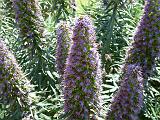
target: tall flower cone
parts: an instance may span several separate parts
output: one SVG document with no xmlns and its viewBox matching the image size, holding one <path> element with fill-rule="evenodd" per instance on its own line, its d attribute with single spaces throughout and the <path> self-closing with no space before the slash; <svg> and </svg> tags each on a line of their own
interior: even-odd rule
<svg viewBox="0 0 160 120">
<path fill-rule="evenodd" d="M 37 37 L 36 35 L 40 36 L 41 38 L 43 35 L 43 22 L 42 24 L 43 20 L 42 13 L 41 14 L 40 8 L 38 2 L 38 0 L 12 0 L 13 4 L 13 6 L 15 13 L 15 18 L 17 23 L 20 30 L 20 33 L 22 37 L 29 37 L 27 38 Z"/>
<path fill-rule="evenodd" d="M 30 57 L 29 58 L 29 59 L 33 59 L 36 54 L 40 52 L 41 52 L 41 48 L 45 47 L 44 46 L 43 39 L 42 39 L 44 36 L 43 19 L 38 2 L 37 0 L 12 0 L 13 6 L 13 8 L 15 12 L 15 18 L 17 25 L 17 27 L 19 31 L 19 38 L 18 43 L 20 44 L 21 48 L 23 51 L 24 52 L 22 56 L 28 53 L 27 57 L 25 55 L 25 58 Z"/>
<path fill-rule="evenodd" d="M 22 105 L 28 98 L 28 92 L 30 92 L 30 84 L 28 80 L 26 78 L 21 70 L 21 69 L 18 65 L 14 56 L 7 48 L 7 47 L 3 41 L 3 40 L 0 39 L 0 102 L 4 104 L 10 104 L 11 106 L 11 103 L 14 104 L 18 97 Z"/>
<path fill-rule="evenodd" d="M 138 114 L 139 114 L 143 104 L 143 86 L 144 78 L 142 72 L 141 67 L 136 65 L 137 64 L 132 64 L 134 65 L 128 65 L 126 69 L 125 67 L 125 73 L 124 73 L 120 87 L 118 91 L 114 97 L 111 104 L 110 109 L 107 114 L 106 120 L 138 120 Z"/>
<path fill-rule="evenodd" d="M 95 33 L 92 23 L 89 17 L 85 16 L 81 17 L 76 21 L 75 26 L 73 30 L 73 34 L 72 39 L 73 39 L 73 43 L 71 47 L 67 61 L 65 70 L 64 75 L 64 82 L 63 80 L 64 87 L 64 91 L 63 89 L 65 103 L 64 104 L 64 110 L 66 114 L 69 114 L 68 120 L 86 120 L 90 119 L 94 120 L 99 114 L 101 106 L 100 104 L 101 100 L 100 96 L 101 84 L 101 72 L 100 61 L 100 57 L 97 50 Z"/>
<path fill-rule="evenodd" d="M 159 15 L 160 9 L 159 10 L 160 6 L 159 0 L 146 0 L 146 2 L 144 10 L 144 14 L 141 19 L 133 39 L 134 41 L 129 51 L 128 52 L 126 60 L 126 65 L 131 64 L 138 64 L 142 67 L 143 71 L 149 75 L 151 73 L 152 69 L 154 66 L 156 57 L 160 56 L 159 55 L 160 41 L 160 35 L 159 37 L 160 31 L 160 25 L 158 21 L 160 20 L 160 13 Z"/>
<path fill-rule="evenodd" d="M 19 46 L 14 49 L 19 51 L 17 57 L 17 58 L 21 64 L 23 69 L 27 74 L 28 75 L 27 77 L 32 80 L 32 83 L 38 85 L 36 88 L 37 89 L 41 89 L 48 88 L 51 86 L 47 86 L 49 80 L 50 82 L 52 78 L 47 74 L 48 67 L 51 68 L 51 66 L 54 70 L 54 66 L 51 65 L 51 62 L 48 62 L 47 58 L 46 60 L 46 56 L 49 57 L 46 54 L 48 49 L 47 47 L 47 43 L 49 46 L 49 42 L 45 39 L 44 33 L 43 22 L 43 18 L 40 10 L 40 6 L 38 4 L 38 0 L 12 0 L 13 6 L 15 13 L 15 17 L 17 25 L 17 29 L 19 30 L 18 38 L 16 42 L 17 46 Z"/>
<path fill-rule="evenodd" d="M 61 78 L 62 78 L 62 75 L 63 77 L 66 62 L 70 47 L 72 43 L 71 40 L 71 32 L 70 32 L 71 30 L 67 24 L 68 23 L 62 22 L 61 22 L 58 27 L 57 32 L 57 42 L 56 57 L 56 61 L 58 73 L 59 73 Z"/>
<path fill-rule="evenodd" d="M 145 81 L 144 79 L 147 79 L 150 75 L 154 67 L 156 57 L 159 57 L 160 37 L 159 38 L 160 25 L 158 21 L 160 20 L 160 13 L 159 15 L 160 9 L 159 10 L 160 5 L 159 0 L 146 0 L 144 11 L 144 14 L 141 19 L 133 39 L 134 40 L 127 54 L 123 70 L 122 80 L 120 81 L 121 83 L 118 91 L 115 96 L 114 96 L 107 114 L 106 120 L 137 120 L 138 118 L 138 114 L 139 114 L 143 104 L 143 88 Z"/>
</svg>

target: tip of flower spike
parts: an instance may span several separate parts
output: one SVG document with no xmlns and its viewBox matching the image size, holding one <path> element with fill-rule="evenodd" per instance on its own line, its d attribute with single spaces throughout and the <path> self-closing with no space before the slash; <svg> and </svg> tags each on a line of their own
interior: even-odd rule
<svg viewBox="0 0 160 120">
<path fill-rule="evenodd" d="M 3 40 L 0 38 L 0 47 L 1 47 L 5 44 Z"/>
<path fill-rule="evenodd" d="M 80 17 L 76 19 L 75 27 L 76 26 L 87 27 L 91 25 L 92 25 L 91 17 L 87 16 L 80 16 Z"/>
<path fill-rule="evenodd" d="M 119 89 L 114 97 L 110 106 L 110 109 L 107 114 L 106 120 L 115 119 L 121 118 L 120 120 L 124 119 L 135 120 L 134 118 L 137 118 L 140 111 L 142 107 L 143 103 L 143 83 L 144 79 L 141 66 L 140 66 L 136 64 L 128 64 L 130 65 L 126 65 L 123 77 L 122 76 L 122 81 L 120 86 Z M 124 107 L 121 107 L 122 106 Z"/>
<path fill-rule="evenodd" d="M 0 66 L 1 69 L 0 74 L 1 72 L 0 77 L 1 82 L 0 85 L 0 101 L 5 101 L 9 102 L 7 104 L 13 100 L 17 97 L 21 99 L 21 101 L 26 101 L 28 96 L 28 91 L 29 93 L 32 89 L 32 88 L 29 81 L 28 81 L 26 77 L 19 66 L 13 54 L 9 50 L 6 45 L 4 41 L 0 38 L 0 64 L 3 64 L 1 65 Z M 5 84 L 5 88 L 4 86 Z"/>
<path fill-rule="evenodd" d="M 61 29 L 60 28 L 68 26 L 68 23 L 65 21 L 60 21 L 56 26 L 57 29 Z"/>
<path fill-rule="evenodd" d="M 61 35 L 63 32 L 67 32 L 69 35 L 70 37 L 71 35 L 71 31 L 72 31 L 71 27 L 70 27 L 68 22 L 64 21 L 60 21 L 57 25 L 56 27 L 57 29 L 56 34 L 57 32 L 57 36 Z"/>
<path fill-rule="evenodd" d="M 95 40 L 96 39 L 95 37 L 95 33 L 94 26 L 92 24 L 91 18 L 88 16 L 82 16 L 78 18 L 77 17 L 75 24 L 75 28 L 74 26 L 72 40 L 75 42 L 79 42 L 81 41 L 82 43 L 86 42 L 90 42 Z M 88 38 L 90 39 L 87 39 Z"/>
</svg>

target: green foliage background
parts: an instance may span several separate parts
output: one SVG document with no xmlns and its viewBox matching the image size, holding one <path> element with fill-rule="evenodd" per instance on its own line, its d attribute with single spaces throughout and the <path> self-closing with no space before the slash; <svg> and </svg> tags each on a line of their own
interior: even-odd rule
<svg viewBox="0 0 160 120">
<path fill-rule="evenodd" d="M 118 81 L 121 74 L 121 68 L 123 64 L 125 57 L 125 53 L 128 48 L 131 44 L 135 29 L 140 19 L 143 12 L 144 2 L 143 0 L 134 0 L 136 1 L 128 0 L 76 0 L 76 11 L 74 10 L 70 0 L 39 0 L 39 2 L 44 20 L 44 26 L 45 36 L 43 39 L 45 46 L 39 51 L 37 56 L 33 59 L 25 61 L 22 55 L 22 50 L 19 46 L 24 43 L 17 42 L 19 39 L 15 21 L 14 16 L 14 12 L 12 8 L 12 4 L 10 0 L 0 0 L 0 19 L 1 17 L 0 26 L 0 37 L 5 39 L 6 42 L 10 48 L 14 53 L 19 63 L 22 67 L 25 72 L 27 77 L 31 79 L 32 83 L 36 86 L 36 91 L 32 92 L 36 94 L 35 100 L 32 104 L 29 109 L 31 112 L 32 117 L 36 120 L 64 120 L 68 115 L 63 113 L 63 99 L 60 88 L 59 80 L 59 76 L 55 68 L 55 58 L 56 36 L 55 32 L 57 23 L 61 20 L 69 21 L 73 26 L 74 22 L 75 16 L 86 15 L 86 14 L 91 16 L 95 26 L 97 35 L 97 43 L 99 43 L 99 51 L 102 57 L 103 71 L 103 88 L 102 95 L 104 102 L 104 112 L 101 119 L 105 119 L 105 114 L 107 111 L 108 106 L 111 100 L 119 85 Z M 144 107 L 141 112 L 140 116 L 141 120 L 160 120 L 160 65 L 158 59 L 156 67 L 153 75 L 149 79 L 144 92 L 145 96 L 144 103 Z M 19 116 L 18 108 L 11 114 L 9 118 L 3 105 L 0 104 L 0 120 L 19 120 L 19 118 L 13 116 Z M 29 67 L 24 67 L 29 64 Z M 24 56 L 28 54 L 25 52 Z M 39 45 L 41 43 L 36 43 Z"/>
</svg>

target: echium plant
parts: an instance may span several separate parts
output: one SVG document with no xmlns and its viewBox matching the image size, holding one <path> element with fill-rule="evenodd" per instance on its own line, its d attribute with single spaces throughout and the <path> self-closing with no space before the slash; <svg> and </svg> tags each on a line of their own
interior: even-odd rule
<svg viewBox="0 0 160 120">
<path fill-rule="evenodd" d="M 23 108 L 24 107 L 26 106 L 24 105 L 28 100 L 28 93 L 29 93 L 31 89 L 29 81 L 27 79 L 21 70 L 21 69 L 18 64 L 14 56 L 8 49 L 4 42 L 0 39 L 0 103 L 4 104 L 9 105 L 15 109 L 14 107 L 16 102 L 19 102 L 17 101 L 19 98 L 20 106 L 21 104 Z"/>
<path fill-rule="evenodd" d="M 34 38 L 38 37 L 42 37 L 43 35 L 43 25 L 42 27 L 43 23 L 42 25 L 43 20 L 41 12 L 39 7 L 38 2 L 37 0 L 12 0 L 13 6 L 15 13 L 15 17 L 18 27 L 19 28 L 21 37 L 26 37 L 27 40 L 27 38 L 31 39 L 30 41 L 30 44 L 34 45 L 34 42 L 31 42 Z M 31 45 L 30 46 L 31 48 Z"/>
<path fill-rule="evenodd" d="M 142 72 L 142 70 L 140 66 L 135 64 L 131 64 L 127 66 L 124 68 L 125 72 L 123 76 L 122 81 L 120 87 L 118 91 L 114 97 L 111 103 L 109 110 L 107 114 L 106 120 L 137 120 L 138 118 L 138 114 L 139 114 L 143 104 L 143 86 L 144 78 Z"/>
<path fill-rule="evenodd" d="M 126 65 L 131 64 L 135 64 L 135 63 L 140 65 L 145 73 L 146 73 L 145 75 L 146 77 L 151 74 L 151 72 L 155 64 L 155 60 L 157 56 L 158 57 L 160 50 L 159 52 L 160 44 L 160 23 L 159 25 L 160 16 L 159 11 L 160 13 L 160 1 L 158 0 L 146 0 L 144 11 L 144 15 L 142 17 L 138 26 L 135 34 L 133 39 L 134 41 L 131 46 L 130 50 L 128 52 L 126 59 Z"/>
<path fill-rule="evenodd" d="M 142 106 L 143 96 L 143 86 L 145 86 L 148 77 L 151 75 L 153 67 L 154 67 L 156 58 L 159 54 L 160 36 L 160 25 L 158 21 L 159 21 L 160 16 L 159 12 L 160 12 L 159 6 L 160 2 L 159 0 L 146 0 L 146 2 L 144 10 L 144 15 L 143 15 L 139 24 L 137 28 L 137 30 L 133 38 L 133 42 L 127 54 L 127 55 L 124 66 L 122 78 L 121 83 L 119 89 L 117 93 L 114 97 L 106 117 L 107 120 L 124 120 L 122 119 L 129 120 L 133 120 L 138 119 L 138 115 Z M 134 71 L 138 71 L 136 73 L 136 75 Z"/>
<path fill-rule="evenodd" d="M 85 16 L 81 17 L 76 21 L 75 26 L 73 30 L 73 35 L 72 37 L 73 43 L 69 52 L 69 56 L 68 56 L 65 70 L 64 75 L 64 82 L 63 80 L 64 87 L 64 91 L 63 89 L 65 103 L 64 104 L 64 109 L 65 113 L 69 115 L 67 120 L 87 120 L 91 119 L 93 120 L 98 118 L 95 118 L 99 115 L 101 106 L 100 104 L 101 100 L 100 92 L 101 88 L 101 72 L 100 61 L 100 57 L 98 53 L 96 44 L 95 42 L 96 40 L 94 28 L 91 21 L 89 17 Z"/>
<path fill-rule="evenodd" d="M 16 55 L 18 56 L 16 56 L 21 64 L 23 69 L 27 74 L 28 72 L 28 77 L 31 79 L 34 84 L 38 84 L 38 89 L 45 88 L 46 88 L 48 81 L 51 81 L 51 76 L 50 78 L 46 72 L 47 71 L 51 71 L 51 66 L 53 69 L 53 66 L 49 63 L 51 63 L 49 59 L 50 56 L 47 50 L 49 49 L 46 46 L 47 42 L 45 38 L 44 37 L 42 18 L 40 9 L 38 5 L 38 1 L 36 0 L 12 0 L 13 2 L 13 6 L 15 13 L 15 17 L 17 25 L 19 32 L 18 38 L 16 42 L 16 46 L 19 46 L 14 50 L 17 50 L 18 51 Z M 52 82 L 53 84 L 53 79 Z"/>
<path fill-rule="evenodd" d="M 67 24 L 66 22 L 61 22 L 58 27 L 57 32 L 57 44 L 56 55 L 56 59 L 57 69 L 61 77 L 63 76 L 65 67 L 66 61 L 70 47 L 72 43 L 71 40 L 71 32 L 70 32 L 71 30 Z"/>
<path fill-rule="evenodd" d="M 24 59 L 28 58 L 28 60 L 35 58 L 35 55 L 41 52 L 42 43 L 43 31 L 41 20 L 42 17 L 40 17 L 41 15 L 37 1 L 38 0 L 12 0 L 13 4 L 13 6 L 15 13 L 15 17 L 16 21 L 19 31 L 19 40 L 17 41 L 20 45 L 23 52 L 21 56 L 27 55 L 22 59 Z M 25 54 L 27 53 L 28 55 Z"/>
</svg>

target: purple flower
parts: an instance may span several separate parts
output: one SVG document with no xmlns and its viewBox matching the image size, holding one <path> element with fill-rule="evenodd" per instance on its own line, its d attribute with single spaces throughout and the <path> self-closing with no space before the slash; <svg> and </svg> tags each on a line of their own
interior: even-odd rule
<svg viewBox="0 0 160 120">
<path fill-rule="evenodd" d="M 159 35 L 160 35 L 159 18 L 160 18 L 159 11 L 158 9 L 160 5 L 158 1 L 152 0 L 146 0 L 146 2 L 144 10 L 144 15 L 143 15 L 139 24 L 137 28 L 137 30 L 134 36 L 134 40 L 129 51 L 128 52 L 126 59 L 127 66 L 129 64 L 136 64 L 136 63 L 140 64 L 141 67 L 142 65 L 143 72 L 147 72 L 151 73 L 153 66 L 154 66 L 156 57 L 158 57 L 158 53 L 160 52 L 160 49 L 158 48 L 160 44 Z"/>
<path fill-rule="evenodd" d="M 25 39 L 25 40 L 28 39 L 30 40 L 26 42 L 25 43 L 25 46 L 29 47 L 29 46 L 34 44 L 34 40 L 38 37 L 42 38 L 44 35 L 43 36 L 44 31 L 43 26 L 43 20 L 41 12 L 39 7 L 38 2 L 37 0 L 12 0 L 13 6 L 15 12 L 15 16 L 16 22 L 18 26 L 20 33 L 19 37 Z"/>
<path fill-rule="evenodd" d="M 57 32 L 57 44 L 56 55 L 56 59 L 57 69 L 61 77 L 63 76 L 65 67 L 66 61 L 70 47 L 72 43 L 71 38 L 71 31 L 68 25 L 66 24 L 68 23 L 62 22 L 61 22 L 58 27 Z M 68 69 L 70 69 L 69 67 Z"/>
<path fill-rule="evenodd" d="M 159 11 L 159 5 L 160 7 L 159 1 L 153 0 L 146 0 L 146 2 L 144 10 L 144 15 L 143 15 L 139 24 L 136 32 L 133 39 L 134 40 L 128 52 L 123 70 L 122 81 L 121 79 L 121 84 L 117 93 L 114 97 L 112 102 L 110 106 L 110 109 L 107 114 L 106 120 L 134 120 L 138 119 L 138 115 L 140 111 L 143 104 L 143 83 L 145 78 L 146 80 L 151 73 L 155 65 L 155 60 L 159 55 L 160 51 L 159 47 L 160 45 L 160 41 L 159 37 L 160 33 L 159 20 L 160 16 Z"/>
<path fill-rule="evenodd" d="M 125 69 L 125 72 L 122 79 L 121 84 L 118 90 L 118 91 L 114 97 L 109 108 L 109 110 L 107 114 L 106 120 L 136 120 L 132 118 L 136 117 L 137 118 L 139 114 L 143 104 L 143 89 L 144 76 L 143 76 L 141 67 L 135 64 L 130 64 L 132 65 L 128 65 Z"/>
<path fill-rule="evenodd" d="M 29 81 L 25 78 L 23 73 L 22 73 L 21 69 L 16 61 L 15 57 L 13 55 L 8 49 L 4 42 L 0 39 L 0 65 L 1 63 L 0 68 L 0 103 L 6 104 L 10 104 L 10 103 L 14 104 L 13 100 L 14 101 L 17 100 L 17 97 L 20 98 L 20 101 L 23 102 L 28 99 L 27 96 L 28 98 L 27 92 L 31 91 L 29 85 L 30 87 Z"/>
<path fill-rule="evenodd" d="M 76 21 L 75 26 L 73 30 L 73 37 L 72 35 L 73 44 L 71 47 L 68 58 L 67 59 L 66 66 L 64 74 L 64 78 L 63 82 L 64 86 L 64 90 L 63 91 L 65 98 L 64 108 L 66 113 L 70 112 L 72 113 L 68 119 L 72 120 L 77 119 L 83 119 L 81 120 L 88 118 L 92 119 L 95 113 L 98 116 L 100 112 L 101 105 L 100 104 L 101 100 L 100 96 L 101 86 L 101 71 L 100 58 L 98 53 L 97 50 L 95 41 L 96 41 L 95 33 L 90 18 L 86 16 L 82 17 L 81 17 Z M 74 87 L 73 84 L 68 85 L 68 83 L 72 83 L 71 78 L 75 81 Z M 68 94 L 69 90 L 71 94 Z M 74 99 L 78 97 L 78 99 Z M 93 112 L 92 110 L 94 110 L 94 114 Z"/>
</svg>

